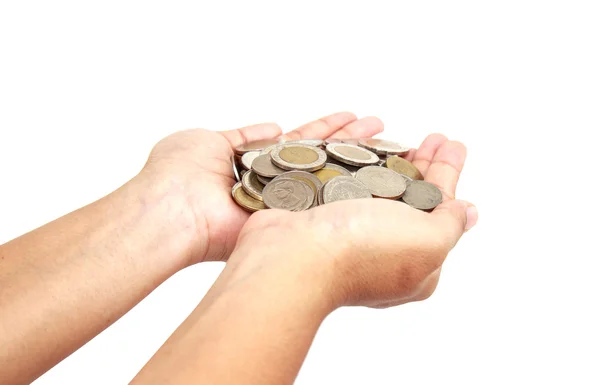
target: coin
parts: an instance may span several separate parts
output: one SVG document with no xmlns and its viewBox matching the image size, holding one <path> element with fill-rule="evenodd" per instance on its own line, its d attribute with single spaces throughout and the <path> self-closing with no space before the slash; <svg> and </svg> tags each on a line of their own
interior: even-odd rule
<svg viewBox="0 0 600 385">
<path fill-rule="evenodd" d="M 323 190 L 324 192 L 323 186 L 319 191 L 317 195 L 318 205 L 322 205 L 324 204 L 323 197 Z"/>
<path fill-rule="evenodd" d="M 331 179 L 337 176 L 353 176 L 352 173 L 345 168 L 341 166 L 331 163 L 326 163 L 322 169 L 312 172 L 322 183 L 325 183 Z"/>
<path fill-rule="evenodd" d="M 266 207 L 263 202 L 255 199 L 248 195 L 242 187 L 242 183 L 238 182 L 233 186 L 232 191 L 232 196 L 236 203 L 240 206 L 246 211 L 253 212 L 265 209 Z"/>
<path fill-rule="evenodd" d="M 231 160 L 233 172 L 234 177 L 236 180 L 236 182 L 240 182 L 240 177 L 239 173 L 237 169 L 235 158 L 232 154 Z"/>
<path fill-rule="evenodd" d="M 250 170 L 246 172 L 242 178 L 242 186 L 245 192 L 253 198 L 261 201 L 263 200 L 262 195 L 262 191 L 264 187 L 258 180 L 255 172 Z"/>
<path fill-rule="evenodd" d="M 340 176 L 333 178 L 323 186 L 323 203 L 325 204 L 342 200 L 368 198 L 372 198 L 372 195 L 364 184 L 355 178 L 346 176 Z"/>
<path fill-rule="evenodd" d="M 355 176 L 356 173 L 361 167 L 354 166 L 341 162 L 334 158 L 330 156 L 328 156 L 327 164 L 328 163 L 333 164 L 343 168 L 350 172 L 351 176 Z"/>
<path fill-rule="evenodd" d="M 269 178 L 273 178 L 287 171 L 274 165 L 271 160 L 271 155 L 267 154 L 264 155 L 260 155 L 253 160 L 252 166 L 252 170 L 256 172 L 258 175 Z"/>
<path fill-rule="evenodd" d="M 400 176 L 404 178 L 407 185 L 407 187 L 409 183 L 413 181 L 413 179 L 408 176 L 404 174 L 399 174 Z"/>
<path fill-rule="evenodd" d="M 358 143 L 358 139 L 352 138 L 328 138 L 324 140 L 324 144 L 327 145 L 331 143 L 343 143 L 357 145 Z"/>
<path fill-rule="evenodd" d="M 314 197 L 313 207 L 317 205 L 317 195 L 320 189 L 322 188 L 323 184 L 319 178 L 312 174 L 308 172 L 302 171 L 291 171 L 284 173 L 273 179 L 274 182 L 280 179 L 290 178 L 299 180 L 309 185 L 313 191 Z"/>
<path fill-rule="evenodd" d="M 279 142 L 278 144 L 274 144 L 264 148 L 264 149 L 260 151 L 260 155 L 270 154 L 271 151 L 280 145 Z"/>
<path fill-rule="evenodd" d="M 389 169 L 377 166 L 368 166 L 359 169 L 354 177 L 368 187 L 373 197 L 391 199 L 397 199 L 402 196 L 402 195 L 406 189 L 406 181 L 401 175 Z"/>
<path fill-rule="evenodd" d="M 324 141 L 320 139 L 300 139 L 298 140 L 291 140 L 284 143 L 287 144 L 302 144 L 311 146 L 316 147 L 320 147 L 324 145 Z"/>
<path fill-rule="evenodd" d="M 272 151 L 270 155 L 273 163 L 279 167 L 288 170 L 311 171 L 317 170 L 323 167 L 326 162 L 327 154 L 319 148 L 307 145 L 297 144 L 283 144 Z"/>
<path fill-rule="evenodd" d="M 279 144 L 281 140 L 277 139 L 264 139 L 243 144 L 235 148 L 234 151 L 236 154 L 241 155 L 249 151 L 260 151 L 269 146 Z"/>
<path fill-rule="evenodd" d="M 355 166 L 367 166 L 377 164 L 380 158 L 377 155 L 370 151 L 355 145 L 340 143 L 332 143 L 327 145 L 326 150 L 330 156 L 343 163 Z"/>
<path fill-rule="evenodd" d="M 401 145 L 395 142 L 386 140 L 370 138 L 365 138 L 358 141 L 358 145 L 374 152 L 379 155 L 403 155 L 409 152 L 410 148 Z"/>
<path fill-rule="evenodd" d="M 411 207 L 425 211 L 431 211 L 441 203 L 443 199 L 442 193 L 439 188 L 432 184 L 421 180 L 415 180 L 410 183 L 401 199 Z"/>
<path fill-rule="evenodd" d="M 387 168 L 391 169 L 401 174 L 407 175 L 409 177 L 414 180 L 424 180 L 423 176 L 420 172 L 412 163 L 405 159 L 397 156 L 392 156 L 387 159 L 385 164 Z"/>
<path fill-rule="evenodd" d="M 281 209 L 291 211 L 300 211 L 308 209 L 312 206 L 314 199 L 314 195 L 313 191 L 309 185 L 297 179 L 282 178 L 284 179 L 274 180 L 265 186 L 263 190 L 263 201 L 266 207 L 274 209 Z"/>
<path fill-rule="evenodd" d="M 243 168 L 247 170 L 251 170 L 253 160 L 260 155 L 260 151 L 248 151 L 250 152 L 246 152 L 241 158 L 240 162 Z"/>
<path fill-rule="evenodd" d="M 265 185 L 269 183 L 274 178 L 269 178 L 263 177 L 257 174 L 257 179 L 261 184 Z"/>
<path fill-rule="evenodd" d="M 389 169 L 377 166 L 368 166 L 360 169 L 356 174 L 356 179 L 362 182 L 366 186 L 367 186 L 371 194 L 375 197 L 390 199 L 397 199 L 403 195 L 406 189 L 406 183 L 403 177 L 394 171 Z"/>
</svg>

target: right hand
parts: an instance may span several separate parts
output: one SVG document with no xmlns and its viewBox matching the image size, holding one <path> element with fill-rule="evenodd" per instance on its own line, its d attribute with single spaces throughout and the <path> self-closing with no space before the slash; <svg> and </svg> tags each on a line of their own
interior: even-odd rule
<svg viewBox="0 0 600 385">
<path fill-rule="evenodd" d="M 260 271 L 278 269 L 281 273 L 298 274 L 299 270 L 306 278 L 303 285 L 313 281 L 331 301 L 331 306 L 359 305 L 380 308 L 428 298 L 436 288 L 442 264 L 449 253 L 461 237 L 477 221 L 477 212 L 472 204 L 454 199 L 456 185 L 466 157 L 466 148 L 459 142 L 449 141 L 441 135 L 430 135 L 417 151 L 411 151 L 408 157 L 420 170 L 427 181 L 438 186 L 443 192 L 444 202 L 431 213 L 423 212 L 401 203 L 383 199 L 368 199 L 340 201 L 297 213 L 278 210 L 264 210 L 253 215 L 240 233 L 237 247 L 245 250 L 237 255 L 249 255 L 251 270 L 242 269 L 250 274 Z M 256 252 L 256 247 L 279 251 L 279 258 L 261 257 L 269 252 Z"/>
</svg>

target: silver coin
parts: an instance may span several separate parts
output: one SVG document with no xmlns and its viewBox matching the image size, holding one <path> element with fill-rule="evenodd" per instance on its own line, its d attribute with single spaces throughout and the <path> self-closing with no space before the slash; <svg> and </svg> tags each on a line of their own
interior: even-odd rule
<svg viewBox="0 0 600 385">
<path fill-rule="evenodd" d="M 236 163 L 234 155 L 232 155 L 231 160 L 233 172 L 234 177 L 236 181 L 236 182 L 240 182 L 240 175 L 237 169 Z"/>
<path fill-rule="evenodd" d="M 311 146 L 316 147 L 320 147 L 324 145 L 324 141 L 320 139 L 300 139 L 298 140 L 294 140 L 286 141 L 285 144 L 302 144 Z"/>
<path fill-rule="evenodd" d="M 273 178 L 286 172 L 286 170 L 280 168 L 274 165 L 271 160 L 271 156 L 268 154 L 260 155 L 253 160 L 252 166 L 252 170 L 256 172 L 258 175 L 269 178 Z"/>
<path fill-rule="evenodd" d="M 324 188 L 322 188 L 326 185 L 323 185 L 323 186 L 319 191 L 317 195 L 318 205 L 324 205 L 323 194 Z"/>
<path fill-rule="evenodd" d="M 370 138 L 363 138 L 358 141 L 358 145 L 367 149 L 379 155 L 404 155 L 409 152 L 410 148 L 399 144 L 395 142 L 386 140 Z"/>
<path fill-rule="evenodd" d="M 237 146 L 234 150 L 235 154 L 242 155 L 249 151 L 259 151 L 269 146 L 282 143 L 280 139 L 265 139 L 250 142 Z"/>
<path fill-rule="evenodd" d="M 441 203 L 443 199 L 443 196 L 439 188 L 432 184 L 421 180 L 415 180 L 410 182 L 404 194 L 401 199 L 411 207 L 425 211 L 431 211 Z"/>
<path fill-rule="evenodd" d="M 240 162 L 243 168 L 247 170 L 251 170 L 254 159 L 260 155 L 260 151 L 251 151 L 243 154 L 241 158 Z"/>
<path fill-rule="evenodd" d="M 365 166 L 374 165 L 378 163 L 380 159 L 377 155 L 370 151 L 361 147 L 354 145 L 342 143 L 332 143 L 327 145 L 326 150 L 330 156 L 343 163 L 355 166 Z"/>
<path fill-rule="evenodd" d="M 330 203 L 336 201 L 353 199 L 372 198 L 372 195 L 364 184 L 355 178 L 346 176 L 339 176 L 332 179 L 325 184 L 323 188 L 323 200 L 324 204 Z"/>
<path fill-rule="evenodd" d="M 255 172 L 251 171 L 247 171 L 242 178 L 242 187 L 246 193 L 256 200 L 263 201 L 262 195 L 262 191 L 264 187 L 258 180 Z"/>
<path fill-rule="evenodd" d="M 355 178 L 367 186 L 371 194 L 375 197 L 390 199 L 399 199 L 404 193 L 407 186 L 404 178 L 393 170 L 377 166 L 368 166 L 360 169 L 356 174 Z"/>
<path fill-rule="evenodd" d="M 283 144 L 274 149 L 270 154 L 272 162 L 279 167 L 288 170 L 294 170 L 311 172 L 320 169 L 325 165 L 327 158 L 327 154 L 322 149 L 308 145 L 298 144 Z"/>
<path fill-rule="evenodd" d="M 281 144 L 273 144 L 275 145 L 271 145 L 267 147 L 266 147 L 260 151 L 260 155 L 270 154 L 271 151 L 279 146 Z"/>
<path fill-rule="evenodd" d="M 400 176 L 404 178 L 407 185 L 407 187 L 409 183 L 413 181 L 413 179 L 408 176 L 404 174 L 399 174 Z"/>
<path fill-rule="evenodd" d="M 286 178 L 272 181 L 264 187 L 262 195 L 265 206 L 272 209 L 281 209 L 291 211 L 301 211 L 306 210 L 312 206 L 314 199 L 314 193 L 312 189 L 308 184 L 296 179 L 289 179 Z"/>
<path fill-rule="evenodd" d="M 358 145 L 358 139 L 354 138 L 328 138 L 324 140 L 325 145 L 327 145 L 331 143 L 344 143 L 349 144 Z"/>
<path fill-rule="evenodd" d="M 290 178 L 299 180 L 309 185 L 313 191 L 314 195 L 314 201 L 312 207 L 316 206 L 318 202 L 317 195 L 323 186 L 321 180 L 313 174 L 303 171 L 289 171 L 273 179 L 274 182 L 280 179 Z"/>
<path fill-rule="evenodd" d="M 263 177 L 257 174 L 257 177 L 258 181 L 264 185 L 265 185 L 271 182 L 273 178 L 269 178 Z"/>
</svg>

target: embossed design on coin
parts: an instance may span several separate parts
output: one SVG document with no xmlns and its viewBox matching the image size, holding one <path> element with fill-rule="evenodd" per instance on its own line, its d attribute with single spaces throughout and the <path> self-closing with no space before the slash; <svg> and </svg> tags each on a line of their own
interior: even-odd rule
<svg viewBox="0 0 600 385">
<path fill-rule="evenodd" d="M 312 206 L 314 199 L 314 193 L 310 186 L 300 180 L 294 179 L 285 179 L 273 180 L 263 188 L 263 201 L 268 208 L 277 209 L 282 209 L 292 211 L 300 211 L 308 209 Z"/>
<path fill-rule="evenodd" d="M 372 151 L 379 155 L 403 155 L 409 152 L 410 148 L 401 145 L 395 142 L 386 140 L 370 138 L 365 138 L 358 141 L 358 145 Z"/>
<path fill-rule="evenodd" d="M 300 139 L 298 140 L 294 140 L 286 141 L 285 144 L 300 144 L 307 145 L 315 147 L 320 147 L 324 145 L 324 141 L 320 139 Z"/>
<path fill-rule="evenodd" d="M 308 172 L 302 171 L 289 171 L 273 179 L 275 181 L 281 179 L 290 178 L 299 180 L 305 183 L 310 186 L 313 191 L 314 197 L 314 201 L 312 207 L 316 206 L 318 202 L 317 195 L 323 184 L 319 178 L 312 174 Z"/>
<path fill-rule="evenodd" d="M 247 170 L 251 170 L 254 159 L 260 155 L 260 151 L 249 151 L 244 154 L 241 158 L 241 163 L 243 167 Z"/>
<path fill-rule="evenodd" d="M 242 178 L 242 186 L 246 193 L 255 199 L 262 201 L 263 200 L 262 195 L 262 191 L 264 187 L 257 179 L 257 174 L 253 171 L 247 171 Z"/>
<path fill-rule="evenodd" d="M 336 164 L 330 163 L 326 163 L 323 168 L 312 173 L 323 183 L 325 183 L 331 179 L 338 176 L 353 176 L 351 172 L 345 168 Z"/>
<path fill-rule="evenodd" d="M 232 196 L 236 203 L 245 210 L 251 212 L 262 210 L 266 208 L 263 202 L 255 199 L 248 195 L 242 187 L 242 183 L 238 182 L 233 186 L 232 191 Z"/>
<path fill-rule="evenodd" d="M 372 198 L 372 195 L 364 184 L 355 178 L 346 176 L 339 176 L 332 179 L 323 186 L 323 203 L 325 204 L 341 200 L 368 198 Z"/>
<path fill-rule="evenodd" d="M 233 172 L 234 177 L 236 180 L 236 182 L 240 182 L 240 175 L 237 168 L 235 158 L 232 154 L 231 160 Z"/>
<path fill-rule="evenodd" d="M 241 145 L 235 148 L 234 151 L 236 154 L 241 155 L 249 151 L 260 151 L 267 147 L 272 145 L 276 145 L 281 143 L 279 139 L 266 139 L 264 140 L 260 140 L 247 143 Z"/>
<path fill-rule="evenodd" d="M 274 179 L 272 178 L 268 178 L 261 176 L 257 174 L 257 179 L 261 184 L 265 185 L 272 181 Z"/>
<path fill-rule="evenodd" d="M 419 180 L 415 180 L 410 183 L 401 199 L 406 203 L 414 208 L 426 211 L 431 211 L 441 203 L 443 199 L 441 191 L 434 184 Z"/>
<path fill-rule="evenodd" d="M 377 166 L 368 166 L 360 169 L 356 174 L 356 178 L 367 186 L 371 194 L 375 197 L 390 199 L 397 199 L 403 195 L 407 187 L 404 178 L 399 174 L 392 170 Z"/>
<path fill-rule="evenodd" d="M 279 167 L 287 170 L 314 171 L 323 167 L 326 162 L 327 154 L 319 148 L 311 146 L 299 144 L 284 144 L 274 149 L 270 154 L 272 162 Z"/>
<path fill-rule="evenodd" d="M 332 143 L 327 145 L 326 150 L 329 155 L 340 162 L 355 166 L 367 166 L 377 164 L 379 161 L 379 157 L 372 152 L 358 146 L 342 143 Z"/>
<path fill-rule="evenodd" d="M 252 170 L 261 176 L 269 178 L 273 178 L 286 172 L 286 170 L 280 168 L 274 165 L 271 160 L 271 155 L 266 154 L 264 155 L 260 155 L 256 158 L 254 160 L 252 164 Z"/>
<path fill-rule="evenodd" d="M 423 176 L 417 168 L 412 163 L 405 159 L 397 156 L 390 156 L 386 161 L 385 166 L 401 174 L 407 175 L 409 177 L 414 180 L 424 180 Z"/>
</svg>

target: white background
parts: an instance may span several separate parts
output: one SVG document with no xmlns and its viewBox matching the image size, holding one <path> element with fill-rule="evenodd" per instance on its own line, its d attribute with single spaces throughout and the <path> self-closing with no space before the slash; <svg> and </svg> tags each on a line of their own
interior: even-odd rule
<svg viewBox="0 0 600 385">
<path fill-rule="evenodd" d="M 415 146 L 430 132 L 441 132 L 466 144 L 470 152 L 457 195 L 476 203 L 481 214 L 478 226 L 465 236 L 448 258 L 437 293 L 427 301 L 385 310 L 356 308 L 337 310 L 322 326 L 298 378 L 297 384 L 414 384 L 599 383 L 599 234 L 598 131 L 600 124 L 600 11 L 594 1 L 520 1 L 340 2 L 160 2 L 2 1 L 0 10 L 0 242 L 4 242 L 105 195 L 132 177 L 140 168 L 154 142 L 176 130 L 194 127 L 226 129 L 272 120 L 288 129 L 332 112 L 350 110 L 361 116 L 376 115 L 386 123 L 385 137 Z M 216 263 L 197 265 L 176 275 L 110 328 L 41 378 L 35 384 L 126 384 L 197 304 L 224 266 Z"/>
</svg>

